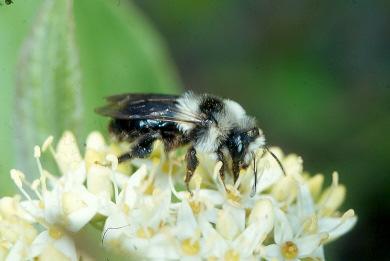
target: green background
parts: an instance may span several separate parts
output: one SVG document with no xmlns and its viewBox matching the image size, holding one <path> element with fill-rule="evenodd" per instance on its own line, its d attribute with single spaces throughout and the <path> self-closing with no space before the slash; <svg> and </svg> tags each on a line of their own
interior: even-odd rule
<svg viewBox="0 0 390 261">
<path fill-rule="evenodd" d="M 123 0 L 78 0 L 74 2 L 75 40 L 80 62 L 83 114 L 80 136 L 84 139 L 87 132 L 96 129 L 105 132 L 106 120 L 94 114 L 93 109 L 103 103 L 102 97 L 109 94 L 134 91 L 178 93 L 185 89 L 216 94 L 236 100 L 256 117 L 270 144 L 280 146 L 287 152 L 295 152 L 303 157 L 305 169 L 312 173 L 323 172 L 329 184 L 332 170 L 339 170 L 341 182 L 347 186 L 348 193 L 344 208 L 354 208 L 360 219 L 354 230 L 326 249 L 328 260 L 390 260 L 390 253 L 385 245 L 390 231 L 386 223 L 390 218 L 390 187 L 389 183 L 390 141 L 390 3 L 386 1 L 257 1 L 162 1 L 142 0 L 131 2 Z M 21 141 L 15 136 L 15 121 L 20 120 L 16 110 L 21 103 L 15 91 L 16 80 L 25 69 L 18 62 L 21 47 L 35 23 L 37 12 L 42 1 L 20 0 L 9 6 L 0 5 L 0 194 L 4 195 L 13 192 L 13 186 L 9 181 L 9 169 L 16 165 L 14 144 Z M 53 110 L 52 116 L 60 122 L 62 118 Z M 43 137 L 49 134 L 47 125 Z"/>
</svg>

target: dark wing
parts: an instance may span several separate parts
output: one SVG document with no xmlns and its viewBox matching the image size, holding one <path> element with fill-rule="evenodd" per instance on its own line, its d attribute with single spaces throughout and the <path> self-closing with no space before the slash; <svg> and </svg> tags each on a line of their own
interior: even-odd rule
<svg viewBox="0 0 390 261">
<path fill-rule="evenodd" d="M 150 119 L 171 122 L 181 122 L 197 124 L 202 124 L 204 121 L 192 112 L 179 111 L 177 107 L 177 100 L 180 96 L 175 95 L 155 94 L 129 93 L 127 94 L 123 94 L 106 97 L 109 104 L 103 107 L 97 108 L 95 111 L 100 114 L 106 116 L 118 119 Z"/>
<path fill-rule="evenodd" d="M 115 95 L 109 96 L 104 98 L 111 103 L 117 102 L 132 101 L 136 102 L 137 101 L 144 101 L 148 100 L 149 101 L 158 100 L 162 101 L 163 100 L 175 100 L 181 96 L 177 95 L 161 94 L 147 93 L 126 93 L 122 94 Z"/>
</svg>

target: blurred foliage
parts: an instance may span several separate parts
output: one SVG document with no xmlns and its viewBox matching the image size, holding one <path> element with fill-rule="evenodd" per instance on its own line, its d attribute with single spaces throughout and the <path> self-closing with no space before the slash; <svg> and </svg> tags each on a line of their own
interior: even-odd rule
<svg viewBox="0 0 390 261">
<path fill-rule="evenodd" d="M 14 111 L 17 116 L 14 120 L 15 131 L 13 135 L 13 141 L 16 146 L 16 166 L 29 175 L 34 175 L 32 169 L 36 169 L 36 161 L 31 156 L 31 151 L 27 148 L 33 148 L 37 141 L 42 141 L 50 134 L 59 137 L 65 129 L 72 129 L 77 136 L 81 136 L 81 127 L 83 123 L 83 109 L 81 91 L 81 73 L 78 61 L 78 54 L 74 39 L 74 29 L 72 7 L 72 1 L 68 0 L 54 1 L 49 0 L 43 2 L 33 27 L 32 31 L 24 43 L 17 68 L 14 105 Z"/>
<path fill-rule="evenodd" d="M 95 115 L 93 109 L 105 102 L 101 98 L 106 95 L 128 92 L 147 92 L 174 93 L 179 91 L 181 85 L 175 71 L 162 39 L 153 29 L 149 22 L 131 2 L 108 0 L 76 0 L 74 4 L 77 39 L 80 51 L 80 59 L 83 81 L 83 91 L 86 114 L 86 125 L 88 132 L 92 129 L 106 130 L 107 119 Z"/>
<path fill-rule="evenodd" d="M 66 35 L 72 25 L 72 15 L 67 16 L 64 7 L 65 0 L 58 1 L 46 0 L 44 1 L 18 1 L 9 6 L 0 6 L 0 28 L 1 32 L 0 45 L 1 75 L 0 79 L 1 93 L 0 116 L 4 124 L 0 129 L 0 173 L 0 194 L 7 194 L 12 188 L 7 174 L 12 167 L 19 168 L 23 167 L 15 164 L 14 139 L 20 143 L 20 149 L 24 148 L 26 155 L 32 158 L 33 152 L 32 144 L 15 135 L 15 127 L 20 134 L 39 132 L 39 140 L 35 140 L 35 145 L 43 142 L 44 137 L 51 134 L 58 136 L 65 127 L 71 115 L 62 111 L 62 101 L 70 97 L 72 104 L 79 98 L 84 106 L 80 118 L 84 118 L 83 124 L 69 125 L 74 131 L 76 126 L 81 130 L 81 143 L 87 132 L 94 129 L 105 130 L 107 119 L 97 116 L 93 110 L 104 102 L 103 97 L 110 94 L 125 92 L 177 92 L 180 85 L 179 81 L 162 41 L 149 23 L 132 3 L 123 2 L 119 6 L 117 1 L 95 0 L 74 0 L 75 48 L 70 44 Z M 28 56 L 34 53 L 34 63 L 18 63 L 20 50 L 28 35 L 34 46 L 26 51 Z M 29 117 L 40 117 L 40 121 L 29 119 L 31 124 L 24 124 L 24 120 L 15 111 L 13 101 L 26 112 L 26 116 L 30 113 Z M 64 58 L 71 51 L 75 56 L 71 62 L 75 67 L 79 59 L 81 70 L 65 70 L 68 62 Z M 23 79 L 21 93 L 15 92 L 16 78 Z M 70 105 L 66 111 L 75 110 L 78 105 Z M 31 77 L 31 71 L 39 75 L 39 79 Z M 30 32 L 32 30 L 41 30 L 39 35 Z M 55 3 L 53 8 L 48 8 L 49 3 Z M 59 21 L 59 17 L 67 18 L 65 25 L 65 20 Z M 61 16 L 54 14 L 62 9 Z M 33 100 L 29 98 L 33 98 L 26 93 L 34 94 Z M 35 173 L 35 169 L 28 172 Z"/>
</svg>

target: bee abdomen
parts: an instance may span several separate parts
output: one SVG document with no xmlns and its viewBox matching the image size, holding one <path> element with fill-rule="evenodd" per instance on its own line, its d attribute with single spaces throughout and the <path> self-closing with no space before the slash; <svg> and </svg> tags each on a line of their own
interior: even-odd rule
<svg viewBox="0 0 390 261">
<path fill-rule="evenodd" d="M 133 131 L 131 131 L 130 125 L 128 120 L 124 120 L 112 119 L 109 124 L 108 129 L 111 134 L 117 139 L 120 141 L 127 141 L 132 139 L 132 137 L 134 137 Z"/>
<path fill-rule="evenodd" d="M 141 119 L 133 119 L 129 120 L 117 119 L 112 119 L 109 125 L 109 131 L 120 141 L 128 141 L 130 142 L 141 136 L 152 132 L 156 133 L 160 133 L 162 137 L 181 134 L 175 123 L 169 122 L 164 122 L 159 120 Z"/>
</svg>

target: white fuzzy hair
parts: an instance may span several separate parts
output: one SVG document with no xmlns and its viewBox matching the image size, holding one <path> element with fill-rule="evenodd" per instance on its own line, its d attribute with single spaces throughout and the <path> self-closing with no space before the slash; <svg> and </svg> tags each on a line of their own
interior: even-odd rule
<svg viewBox="0 0 390 261">
<path fill-rule="evenodd" d="M 193 121 L 193 120 L 198 118 L 199 112 L 199 108 L 201 100 L 199 96 L 195 95 L 193 92 L 189 91 L 185 93 L 177 100 L 178 103 L 177 108 L 179 112 L 176 116 L 181 119 L 189 121 Z M 187 122 L 183 122 L 178 124 L 178 128 L 183 132 L 188 132 L 194 128 L 195 124 Z"/>
<path fill-rule="evenodd" d="M 245 111 L 240 104 L 234 101 L 226 99 L 227 100 L 223 100 L 223 109 L 219 112 L 214 113 L 216 123 L 212 123 L 211 125 L 202 137 L 200 137 L 195 147 L 199 151 L 208 153 L 216 151 L 222 142 L 233 128 L 236 128 L 246 130 L 253 128 L 256 124 L 254 118 L 247 116 Z M 178 104 L 177 107 L 179 112 L 176 116 L 181 119 L 191 121 L 195 120 L 200 118 L 200 105 L 204 99 L 209 97 L 206 95 L 199 96 L 191 92 L 186 92 L 177 100 Z M 183 122 L 178 124 L 179 129 L 184 132 L 189 132 L 195 127 L 194 123 Z"/>
</svg>

